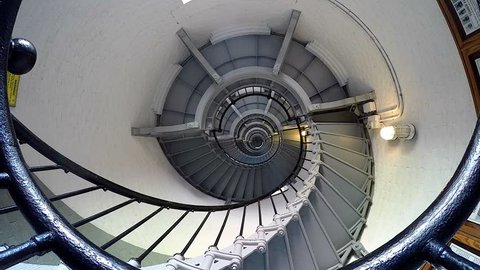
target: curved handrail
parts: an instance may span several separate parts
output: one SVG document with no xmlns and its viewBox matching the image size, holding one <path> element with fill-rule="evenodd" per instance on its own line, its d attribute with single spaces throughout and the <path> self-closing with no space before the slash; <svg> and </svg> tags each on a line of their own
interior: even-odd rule
<svg viewBox="0 0 480 270">
<path fill-rule="evenodd" d="M 200 212 L 221 211 L 232 210 L 246 206 L 267 198 L 277 190 L 287 184 L 289 179 L 284 180 L 279 186 L 272 191 L 257 198 L 239 203 L 223 205 L 196 205 L 173 202 L 165 200 L 144 194 L 122 186 L 111 181 L 83 167 L 79 164 L 66 157 L 60 153 L 43 141 L 12 115 L 13 126 L 18 139 L 22 142 L 27 144 L 44 156 L 67 171 L 91 183 L 101 187 L 106 190 L 110 191 L 128 198 L 132 198 L 140 202 L 152 205 L 159 206 L 171 209 Z M 303 147 L 303 140 L 301 144 Z"/>
<path fill-rule="evenodd" d="M 7 76 L 8 52 L 14 23 L 22 0 L 11 0 L 9 1 L 0 1 L 0 130 L 0 163 L 2 170 L 0 174 L 0 188 L 7 188 L 18 207 L 38 234 L 26 245 L 31 246 L 31 255 L 25 254 L 20 256 L 31 256 L 52 250 L 68 265 L 74 269 L 136 269 L 136 268 L 106 253 L 80 234 L 76 230 L 53 206 L 36 184 L 20 150 L 19 141 L 28 144 L 56 164 L 63 169 L 76 175 L 85 180 L 105 189 L 132 199 L 127 202 L 136 201 L 178 210 L 208 212 L 227 210 L 244 207 L 270 197 L 276 190 L 252 200 L 231 205 L 215 206 L 201 206 L 177 203 L 159 199 L 128 189 L 110 181 L 90 171 L 62 155 L 40 139 L 27 128 L 11 115 L 8 103 L 6 74 Z M 6 258 L 10 255 L 2 254 L 2 259 Z M 11 266 L 16 260 L 8 260 Z M 279 186 L 280 187 L 286 184 L 287 180 Z M 150 250 L 141 255 L 146 256 Z"/>
<path fill-rule="evenodd" d="M 2 171 L 0 181 L 0 187 L 7 187 L 16 204 L 22 208 L 22 212 L 39 236 L 34 238 L 34 243 L 44 252 L 52 249 L 65 263 L 78 269 L 136 269 L 101 250 L 80 234 L 74 233 L 75 229 L 58 213 L 32 179 L 32 175 L 26 166 L 13 130 L 13 125 L 7 100 L 7 83 L 6 76 L 9 46 L 14 23 L 22 0 L 10 0 L 8 1 L 0 1 L 0 24 L 1 28 L 0 35 L 0 154 L 0 167 Z"/>
<path fill-rule="evenodd" d="M 73 265 L 78 269 L 136 269 L 102 251 L 82 236 L 78 235 L 75 230 L 51 205 L 34 182 L 31 174 L 26 166 L 13 130 L 13 125 L 7 101 L 6 90 L 6 74 L 8 54 L 8 49 L 15 19 L 21 0 L 0 1 L 0 53 L 0 165 L 5 172 L 0 174 L 0 186 L 8 188 L 16 203 L 22 208 L 22 212 L 37 232 L 43 236 L 43 244 L 48 243 L 55 252 L 69 265 Z M 480 119 L 476 126 L 475 131 L 465 154 L 459 166 L 451 180 L 439 196 L 421 216 L 401 233 L 380 248 L 358 261 L 341 269 L 401 269 L 417 267 L 422 261 L 434 259 L 440 253 L 434 252 L 443 246 L 437 242 L 444 243 L 449 240 L 467 218 L 479 201 L 480 187 Z M 90 181 L 99 185 L 107 184 L 122 195 L 141 194 L 122 187 L 85 169 L 76 171 L 82 175 L 88 176 Z M 155 204 L 167 202 L 151 197 L 141 197 L 143 202 Z M 28 129 L 24 129 L 20 126 L 14 130 L 21 136 L 27 134 Z M 42 145 L 42 141 L 35 136 L 35 144 Z M 216 209 L 232 209 L 232 206 L 223 206 Z M 59 153 L 52 149 L 45 148 L 52 154 Z M 65 158 L 72 167 L 77 164 Z M 464 269 L 479 269 L 475 266 L 468 266 Z M 171 206 L 182 207 L 183 204 L 175 204 Z M 64 167 L 73 173 L 72 168 Z M 179 208 L 187 211 L 191 208 Z M 207 210 L 212 211 L 211 207 Z"/>
</svg>

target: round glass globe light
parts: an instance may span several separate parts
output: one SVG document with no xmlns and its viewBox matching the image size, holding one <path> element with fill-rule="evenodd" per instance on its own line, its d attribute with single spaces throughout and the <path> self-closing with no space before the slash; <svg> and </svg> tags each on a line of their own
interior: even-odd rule
<svg viewBox="0 0 480 270">
<path fill-rule="evenodd" d="M 387 126 L 382 128 L 381 127 L 380 134 L 381 138 L 385 140 L 394 140 L 396 139 L 395 128 L 392 126 Z"/>
</svg>

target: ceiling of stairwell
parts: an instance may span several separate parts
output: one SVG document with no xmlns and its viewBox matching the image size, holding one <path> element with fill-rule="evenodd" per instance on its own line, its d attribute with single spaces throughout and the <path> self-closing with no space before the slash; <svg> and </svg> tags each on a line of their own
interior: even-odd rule
<svg viewBox="0 0 480 270">
<path fill-rule="evenodd" d="M 383 58 L 368 36 L 350 17 L 341 12 L 326 0 L 194 0 L 184 5 L 180 0 L 145 1 L 131 0 L 95 1 L 24 0 L 14 34 L 33 41 L 38 51 L 38 60 L 34 71 L 22 77 L 18 103 L 13 113 L 42 138 L 67 156 L 99 174 L 133 189 L 166 199 L 194 203 L 222 203 L 197 191 L 181 178 L 162 155 L 156 141 L 150 138 L 131 137 L 131 126 L 151 126 L 156 119 L 151 110 L 153 98 L 160 82 L 172 65 L 184 60 L 190 54 L 174 33 L 183 26 L 197 47 L 207 44 L 210 33 L 226 26 L 238 24 L 267 24 L 275 32 L 284 33 L 292 8 L 302 12 L 294 37 L 302 41 L 315 40 L 322 43 L 343 65 L 348 73 L 350 95 L 375 89 L 381 109 L 395 105 L 395 90 L 391 75 Z M 435 1 L 414 1 L 345 0 L 340 1 L 358 15 L 372 30 L 388 53 L 400 80 L 406 105 L 402 121 L 416 124 L 419 131 L 416 141 L 408 143 L 383 143 L 373 133 L 376 167 L 376 192 L 364 240 L 368 249 L 375 248 L 412 221 L 439 192 L 458 163 L 472 130 L 475 117 L 468 87 L 454 43 Z M 101 209 L 98 200 L 104 200 L 107 206 L 119 201 L 108 196 L 91 200 L 66 202 L 80 214 L 87 216 Z M 46 172 L 43 178 L 52 191 L 60 193 L 77 185 L 73 177 Z M 137 245 L 147 245 L 165 225 L 158 224 L 141 237 L 125 239 Z M 124 210 L 125 222 L 131 224 L 149 213 L 150 209 L 133 212 L 131 207 Z M 94 223 L 113 234 L 122 230 L 102 219 Z M 46 163 L 26 149 L 28 158 L 39 165 Z M 179 250 L 173 243 L 170 248 L 159 252 L 172 253 Z M 192 254 L 201 254 L 200 250 L 192 248 Z M 235 233 L 223 239 L 234 239 Z"/>
</svg>

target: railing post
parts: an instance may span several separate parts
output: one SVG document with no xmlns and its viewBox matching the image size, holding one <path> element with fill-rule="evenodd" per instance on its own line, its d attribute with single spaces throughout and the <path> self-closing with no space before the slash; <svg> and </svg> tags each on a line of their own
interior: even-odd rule
<svg viewBox="0 0 480 270">
<path fill-rule="evenodd" d="M 442 266 L 448 269 L 475 270 L 479 270 L 480 266 L 477 265 L 453 252 L 450 247 L 449 247 L 443 243 L 433 239 L 434 240 L 429 241 L 425 247 L 424 251 L 428 261 L 433 264 Z"/>
<path fill-rule="evenodd" d="M 51 233 L 47 232 L 33 237 L 28 241 L 19 245 L 10 247 L 4 251 L 0 252 L 0 268 L 3 269 L 9 268 L 9 267 L 26 260 L 34 256 L 38 255 L 42 255 L 46 252 L 50 250 L 54 239 Z"/>
</svg>

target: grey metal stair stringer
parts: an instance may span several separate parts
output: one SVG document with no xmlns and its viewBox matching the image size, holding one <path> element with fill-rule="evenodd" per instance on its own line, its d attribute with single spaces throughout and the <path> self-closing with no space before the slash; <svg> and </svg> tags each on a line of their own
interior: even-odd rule
<svg viewBox="0 0 480 270">
<path fill-rule="evenodd" d="M 265 226 L 259 226 L 253 236 L 246 238 L 238 238 L 233 245 L 221 250 L 209 250 L 204 256 L 204 260 L 213 256 L 217 262 L 208 268 L 193 268 L 189 261 L 173 257 L 167 264 L 173 268 L 164 269 L 188 270 L 195 269 L 231 269 L 260 270 L 267 269 L 292 270 L 300 268 L 303 262 L 311 260 L 308 264 L 311 268 L 302 268 L 306 269 L 333 270 L 345 264 L 351 255 L 362 256 L 366 254 L 365 248 L 358 242 L 359 233 L 365 224 L 366 209 L 370 203 L 370 188 L 364 191 L 343 177 L 328 179 L 319 171 L 325 164 L 321 160 L 322 147 L 319 141 L 320 132 L 313 132 L 319 128 L 312 122 L 310 128 L 313 141 L 308 147 L 312 154 L 312 162 L 307 162 L 306 176 L 303 180 L 303 188 L 299 188 L 293 200 L 287 204 L 280 214 L 274 216 L 272 224 Z M 326 207 L 321 211 L 330 211 L 331 218 L 336 220 L 344 234 L 348 236 L 347 245 L 340 247 L 335 247 L 322 217 L 318 214 L 309 198 L 310 194 L 315 194 Z M 356 205 L 352 205 L 348 197 L 348 191 L 345 195 L 342 190 L 338 190 L 330 181 L 341 180 L 364 198 Z M 372 160 L 367 151 L 365 157 L 370 163 L 365 168 L 365 173 L 371 174 Z M 305 256 L 301 263 L 294 261 L 299 251 Z M 373 175 L 366 180 L 369 186 L 373 180 Z M 331 259 L 325 260 L 327 252 L 332 255 Z M 347 213 L 337 213 L 337 211 L 347 211 Z M 316 249 L 321 249 L 323 253 L 318 253 Z M 347 218 L 351 214 L 355 218 Z M 317 237 L 312 237 L 313 231 Z"/>
</svg>

